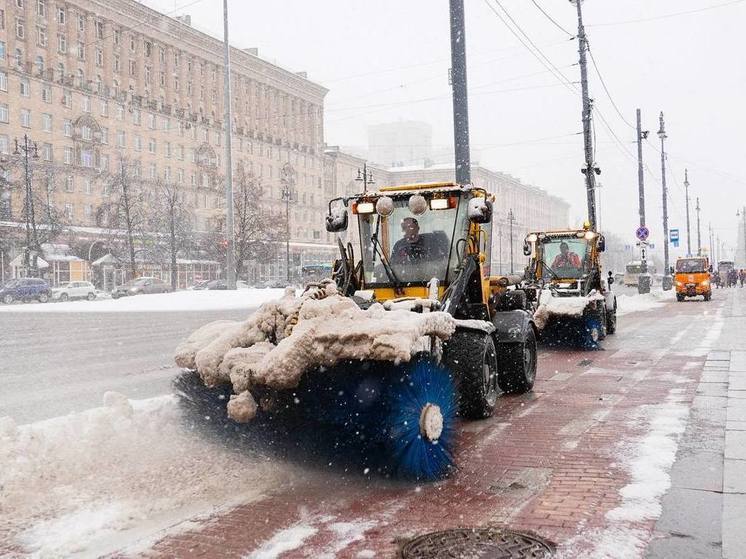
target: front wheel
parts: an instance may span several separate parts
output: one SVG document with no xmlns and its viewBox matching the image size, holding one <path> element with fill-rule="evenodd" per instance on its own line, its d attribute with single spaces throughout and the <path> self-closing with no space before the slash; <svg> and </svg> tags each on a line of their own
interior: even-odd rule
<svg viewBox="0 0 746 559">
<path fill-rule="evenodd" d="M 95 299 L 96 299 L 96 295 L 94 292 L 90 292 L 87 296 L 87 300 L 92 301 Z"/>
<path fill-rule="evenodd" d="M 606 330 L 609 335 L 615 334 L 617 327 L 617 312 L 615 307 L 613 311 L 607 311 L 607 319 Z"/>
<path fill-rule="evenodd" d="M 704 300 L 706 301 L 710 301 L 712 296 L 711 292 L 709 292 L 704 294 Z"/>
<path fill-rule="evenodd" d="M 685 296 L 680 294 L 676 294 L 676 298 L 678 302 L 683 302 L 685 300 Z"/>
<path fill-rule="evenodd" d="M 455 332 L 453 336 L 446 342 L 444 349 L 445 361 L 454 373 L 458 385 L 459 403 L 459 415 L 469 419 L 482 419 L 492 416 L 498 396 L 498 363 L 494 340 L 491 335 L 478 332 L 464 330 Z"/>
<path fill-rule="evenodd" d="M 69 300 L 69 297 L 67 293 L 62 293 L 60 296 L 60 301 L 65 302 Z"/>
<path fill-rule="evenodd" d="M 501 345 L 500 369 L 498 377 L 498 384 L 501 390 L 509 394 L 521 394 L 529 391 L 534 387 L 537 367 L 537 342 L 533 328 L 529 328 L 524 343 Z"/>
<path fill-rule="evenodd" d="M 4 304 L 12 304 L 14 300 L 14 298 L 11 294 L 7 294 L 3 296 L 3 300 L 2 298 Z"/>
<path fill-rule="evenodd" d="M 38 296 L 38 300 L 40 303 L 44 303 L 48 302 L 49 298 L 48 294 L 44 293 L 42 293 Z"/>
</svg>

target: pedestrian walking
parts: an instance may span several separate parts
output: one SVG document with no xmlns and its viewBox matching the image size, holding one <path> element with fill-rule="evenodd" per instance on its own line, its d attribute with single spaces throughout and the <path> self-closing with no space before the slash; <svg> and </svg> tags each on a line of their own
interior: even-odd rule
<svg viewBox="0 0 746 559">
<path fill-rule="evenodd" d="M 738 273 L 735 268 L 729 271 L 729 287 L 735 287 L 737 284 Z"/>
<path fill-rule="evenodd" d="M 715 271 L 713 275 L 713 281 L 716 286 L 717 289 L 720 289 L 722 286 L 722 279 L 720 274 L 719 271 Z"/>
<path fill-rule="evenodd" d="M 740 286 L 742 288 L 743 288 L 745 283 L 746 283 L 746 269 L 741 269 L 739 274 Z"/>
</svg>

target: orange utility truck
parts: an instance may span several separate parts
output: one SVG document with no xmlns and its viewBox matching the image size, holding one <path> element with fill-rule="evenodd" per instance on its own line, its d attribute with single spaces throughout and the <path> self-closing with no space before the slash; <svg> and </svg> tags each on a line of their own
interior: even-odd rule
<svg viewBox="0 0 746 559">
<path fill-rule="evenodd" d="M 674 277 L 677 301 L 682 302 L 687 297 L 703 296 L 705 301 L 711 300 L 712 291 L 710 275 L 710 267 L 708 258 L 703 256 L 694 256 L 692 257 L 682 257 L 677 259 L 675 267 Z"/>
</svg>

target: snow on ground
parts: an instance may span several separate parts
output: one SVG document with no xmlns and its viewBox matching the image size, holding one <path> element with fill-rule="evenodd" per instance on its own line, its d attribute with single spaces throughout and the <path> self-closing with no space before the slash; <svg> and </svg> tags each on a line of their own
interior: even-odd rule
<svg viewBox="0 0 746 559">
<path fill-rule="evenodd" d="M 150 312 L 246 309 L 258 306 L 265 302 L 282 296 L 284 289 L 243 289 L 234 291 L 204 290 L 194 290 L 178 291 L 173 293 L 140 295 L 113 299 L 109 298 L 91 301 L 83 300 L 79 301 L 40 303 L 17 303 L 9 305 L 0 305 L 0 312 Z"/>
<path fill-rule="evenodd" d="M 184 521 L 255 499 L 295 477 L 289 467 L 271 463 L 265 458 L 229 448 L 185 428 L 176 396 L 171 395 L 131 402 L 120 394 L 109 392 L 104 397 L 104 407 L 17 427 L 9 417 L 0 419 L 0 533 L 8 534 L 34 558 L 106 555 L 123 547 L 131 551 L 144 548 L 164 535 L 164 531 Z"/>
<path fill-rule="evenodd" d="M 662 404 L 645 407 L 640 416 L 632 420 L 636 423 L 643 423 L 646 430 L 642 437 L 632 443 L 621 443 L 620 462 L 629 475 L 629 481 L 619 492 L 621 503 L 615 508 L 606 513 L 607 529 L 583 534 L 564 544 L 559 557 L 589 559 L 636 559 L 641 557 L 650 537 L 646 522 L 659 518 L 662 510 L 661 499 L 671 485 L 670 471 L 676 458 L 680 436 L 684 433 L 689 413 L 688 405 L 680 401 L 680 397 L 674 389 Z M 578 554 L 577 549 L 585 550 Z"/>
<path fill-rule="evenodd" d="M 635 312 L 650 311 L 661 307 L 670 302 L 675 301 L 675 294 L 674 290 L 665 291 L 661 290 L 654 290 L 647 294 L 632 294 L 634 295 L 625 294 L 617 295 L 617 315 L 620 316 Z"/>
</svg>

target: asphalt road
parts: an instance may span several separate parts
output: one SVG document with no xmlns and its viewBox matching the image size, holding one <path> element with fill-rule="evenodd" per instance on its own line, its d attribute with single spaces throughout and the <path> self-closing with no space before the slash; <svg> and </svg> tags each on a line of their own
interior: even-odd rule
<svg viewBox="0 0 746 559">
<path fill-rule="evenodd" d="M 170 392 L 171 379 L 179 372 L 172 361 L 175 346 L 196 328 L 212 320 L 246 318 L 248 311 L 231 311 L 115 313 L 4 313 L 0 315 L 0 416 L 11 416 L 18 425 L 99 406 L 106 391 L 118 391 L 131 398 L 146 398 Z"/>
</svg>

